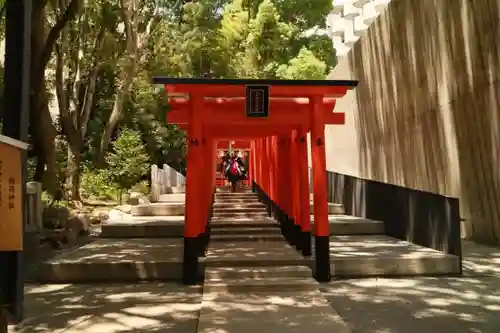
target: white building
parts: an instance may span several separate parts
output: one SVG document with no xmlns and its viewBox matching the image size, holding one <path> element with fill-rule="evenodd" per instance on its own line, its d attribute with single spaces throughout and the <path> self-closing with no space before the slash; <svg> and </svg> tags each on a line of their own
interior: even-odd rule
<svg viewBox="0 0 500 333">
<path fill-rule="evenodd" d="M 357 41 L 367 30 L 370 25 L 387 7 L 391 0 L 333 0 L 333 9 L 326 19 L 327 33 L 332 39 L 337 58 L 337 65 L 329 75 L 327 79 L 352 80 L 357 80 L 350 71 L 349 62 L 346 56 Z M 354 111 L 356 107 L 356 95 L 354 91 L 348 91 L 344 97 L 338 100 L 334 110 L 338 112 L 344 112 L 346 117 L 346 125 L 325 125 L 326 170 L 353 175 L 359 175 L 359 154 L 353 153 L 358 150 L 359 143 L 356 134 L 356 115 Z M 310 135 L 308 135 L 309 149 L 309 167 L 311 164 Z"/>
<path fill-rule="evenodd" d="M 391 0 L 333 0 L 333 11 L 327 16 L 326 21 L 328 35 L 332 38 L 337 57 L 339 59 L 346 55 L 354 44 L 367 29 L 368 27 L 385 8 L 389 4 Z"/>
</svg>

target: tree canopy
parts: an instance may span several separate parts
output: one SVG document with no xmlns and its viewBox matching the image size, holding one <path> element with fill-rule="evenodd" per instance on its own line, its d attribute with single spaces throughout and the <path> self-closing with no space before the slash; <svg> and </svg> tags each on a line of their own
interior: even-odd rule
<svg viewBox="0 0 500 333">
<path fill-rule="evenodd" d="M 34 148 L 30 155 L 31 176 L 36 180 L 42 181 L 46 190 L 55 198 L 81 200 L 82 172 L 85 173 L 83 185 L 88 187 L 91 178 L 88 173 L 95 173 L 96 179 L 103 179 L 98 170 L 118 167 L 113 158 L 127 133 L 139 138 L 148 159 L 147 163 L 168 164 L 181 170 L 185 168 L 186 141 L 184 132 L 174 125 L 165 123 L 168 101 L 164 92 L 151 84 L 151 76 L 158 75 L 181 77 L 314 79 L 324 78 L 335 64 L 335 55 L 330 37 L 316 32 L 322 28 L 332 5 L 330 0 L 291 1 L 273 0 L 49 0 L 34 2 L 32 21 L 32 81 L 30 137 Z M 1 22 L 0 33 L 3 37 L 4 26 Z M 139 171 L 147 174 L 149 167 Z M 138 174 L 133 179 L 142 179 Z"/>
</svg>

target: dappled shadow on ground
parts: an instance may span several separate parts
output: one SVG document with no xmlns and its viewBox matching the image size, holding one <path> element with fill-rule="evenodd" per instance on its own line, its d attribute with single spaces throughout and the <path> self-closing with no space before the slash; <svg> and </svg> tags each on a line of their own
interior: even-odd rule
<svg viewBox="0 0 500 333">
<path fill-rule="evenodd" d="M 232 333 L 258 332 L 264 333 L 286 332 L 291 333 L 316 332 L 314 333 L 333 332 L 342 333 L 346 332 L 341 318 L 331 308 L 319 292 L 269 292 L 265 293 L 208 294 L 203 297 L 203 308 L 200 319 L 198 332 L 203 333 L 215 332 Z"/>
<path fill-rule="evenodd" d="M 26 288 L 26 297 L 25 306 L 27 319 L 20 326 L 10 328 L 12 333 L 24 332 L 28 333 L 49 332 L 94 333 L 138 333 L 155 332 L 178 333 L 195 333 L 201 302 L 201 287 L 189 287 L 172 284 L 146 284 L 71 285 L 66 284 L 52 285 L 31 285 Z"/>
<path fill-rule="evenodd" d="M 371 235 L 367 236 L 331 236 L 330 247 L 330 254 L 331 258 L 350 258 L 365 257 L 380 258 L 395 257 L 403 259 L 407 258 L 438 257 L 446 256 L 446 254 L 429 248 L 420 246 L 404 241 L 381 235 Z"/>
<path fill-rule="evenodd" d="M 333 282 L 324 286 L 325 295 L 332 305 L 349 324 L 356 333 L 397 332 L 414 333 L 429 332 L 492 333 L 497 332 L 500 324 L 500 282 L 495 278 L 485 278 L 463 277 L 461 278 L 424 278 L 402 279 L 365 279 Z"/>
<path fill-rule="evenodd" d="M 500 324 L 500 249 L 478 245 L 466 242 L 463 247 L 464 257 L 464 277 L 418 277 L 410 279 L 364 279 L 337 281 L 322 285 L 322 290 L 332 306 L 352 328 L 354 333 L 377 333 L 394 332 L 417 333 L 425 332 L 474 333 L 496 333 Z"/>
<path fill-rule="evenodd" d="M 272 260 L 293 259 L 300 260 L 301 256 L 296 251 L 283 241 L 263 242 L 255 242 L 251 241 L 245 242 L 211 242 L 207 252 L 207 262 L 212 260 L 223 261 L 235 260 L 242 261 L 255 261 L 258 265 L 257 261 Z"/>
<path fill-rule="evenodd" d="M 124 240 L 114 239 L 100 239 L 83 247 L 74 250 L 60 255 L 52 261 L 60 263 L 70 262 L 77 263 L 110 263 L 120 261 L 140 262 L 159 261 L 163 261 L 182 262 L 183 244 L 183 240 L 175 238 L 169 239 L 157 238 L 159 239 L 128 239 Z"/>
<path fill-rule="evenodd" d="M 464 275 L 468 276 L 485 277 L 497 277 L 500 281 L 500 248 L 475 244 L 471 242 L 463 242 L 463 251 L 465 254 L 463 261 Z"/>
</svg>

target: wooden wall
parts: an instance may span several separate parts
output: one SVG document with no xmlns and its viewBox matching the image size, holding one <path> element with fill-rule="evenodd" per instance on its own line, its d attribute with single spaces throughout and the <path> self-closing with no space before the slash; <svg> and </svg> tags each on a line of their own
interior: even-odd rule
<svg viewBox="0 0 500 333">
<path fill-rule="evenodd" d="M 461 215 L 468 220 L 467 235 L 484 243 L 500 243 L 500 85 L 500 0 L 393 0 L 387 9 L 370 27 L 366 34 L 360 39 L 346 58 L 341 60 L 329 77 L 339 79 L 360 79 L 359 87 L 338 103 L 337 109 L 348 113 L 348 124 L 342 128 L 328 127 L 327 132 L 327 165 L 330 170 L 459 197 L 461 201 Z"/>
</svg>

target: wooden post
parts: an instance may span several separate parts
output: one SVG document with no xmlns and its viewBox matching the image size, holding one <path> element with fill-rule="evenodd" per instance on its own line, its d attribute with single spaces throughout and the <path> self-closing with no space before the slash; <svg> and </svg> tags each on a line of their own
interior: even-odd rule
<svg viewBox="0 0 500 333">
<path fill-rule="evenodd" d="M 192 94 L 190 97 L 190 118 L 188 134 L 188 145 L 187 168 L 186 191 L 186 202 L 184 232 L 184 249 L 183 272 L 183 280 L 184 284 L 191 285 L 199 282 L 198 271 L 198 257 L 200 252 L 201 240 L 199 236 L 203 227 L 203 210 L 199 210 L 199 204 L 203 200 L 201 191 L 203 190 L 202 181 L 199 173 L 203 171 L 203 157 L 204 159 L 202 144 L 203 135 L 202 122 L 202 109 L 204 98 L 200 95 Z"/>
<path fill-rule="evenodd" d="M 43 213 L 42 190 L 42 183 L 38 182 L 28 182 L 26 186 L 27 195 L 29 196 L 28 211 L 28 222 L 26 227 L 27 231 L 33 231 L 40 232 L 43 228 Z"/>
<path fill-rule="evenodd" d="M 0 333 L 9 333 L 8 330 L 8 325 L 9 323 L 7 314 L 6 310 L 3 309 L 3 304 L 0 303 Z"/>
<path fill-rule="evenodd" d="M 328 215 L 327 192 L 326 165 L 324 127 L 323 111 L 321 112 L 322 99 L 321 96 L 314 96 L 309 98 L 311 106 L 311 140 L 312 162 L 312 175 L 313 187 L 314 209 L 316 273 L 316 279 L 321 282 L 326 282 L 331 280 L 329 245 L 329 234 Z"/>
</svg>

